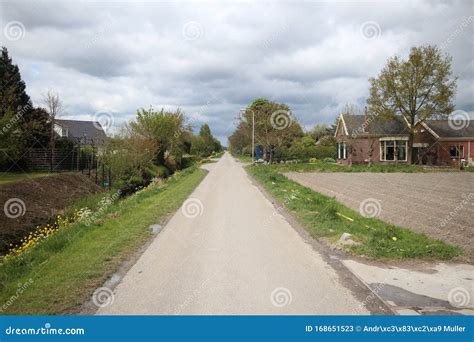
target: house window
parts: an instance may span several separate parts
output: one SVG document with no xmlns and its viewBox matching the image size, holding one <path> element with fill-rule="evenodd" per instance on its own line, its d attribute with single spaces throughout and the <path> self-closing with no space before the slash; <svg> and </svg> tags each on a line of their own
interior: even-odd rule
<svg viewBox="0 0 474 342">
<path fill-rule="evenodd" d="M 462 145 L 451 145 L 450 148 L 450 154 L 451 158 L 463 158 L 464 156 L 464 146 Z"/>
<path fill-rule="evenodd" d="M 407 161 L 407 141 L 403 140 L 385 140 L 380 142 L 380 161 Z"/>
<path fill-rule="evenodd" d="M 338 143 L 338 159 L 347 159 L 347 144 L 345 143 Z"/>
<path fill-rule="evenodd" d="M 397 155 L 397 160 L 407 160 L 407 152 L 406 154 L 407 148 L 407 142 L 405 141 L 397 141 L 396 149 Z"/>
<path fill-rule="evenodd" d="M 68 135 L 68 129 L 64 127 L 62 127 L 61 130 L 61 136 L 63 137 L 67 137 Z"/>
</svg>

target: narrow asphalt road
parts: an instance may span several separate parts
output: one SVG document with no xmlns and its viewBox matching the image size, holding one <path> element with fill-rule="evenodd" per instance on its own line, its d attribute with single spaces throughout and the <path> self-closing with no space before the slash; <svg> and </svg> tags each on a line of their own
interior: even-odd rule
<svg viewBox="0 0 474 342">
<path fill-rule="evenodd" d="M 126 274 L 114 290 L 113 303 L 100 309 L 97 314 L 192 314 L 369 314 L 367 310 L 354 293 L 343 285 L 338 274 L 311 245 L 306 242 L 253 183 L 241 165 L 227 153 L 216 163 L 205 166 L 210 170 L 208 175 Z"/>
</svg>

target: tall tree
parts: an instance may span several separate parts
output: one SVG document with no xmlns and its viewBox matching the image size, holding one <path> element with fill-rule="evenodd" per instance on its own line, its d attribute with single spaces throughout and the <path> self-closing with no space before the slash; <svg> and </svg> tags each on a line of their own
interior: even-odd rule
<svg viewBox="0 0 474 342">
<path fill-rule="evenodd" d="M 444 54 L 435 46 L 422 46 L 412 48 L 406 61 L 397 56 L 390 58 L 378 77 L 370 79 L 370 94 L 368 100 L 369 110 L 372 115 L 383 117 L 392 117 L 396 115 L 402 115 L 406 120 L 410 133 L 408 145 L 408 162 L 413 163 L 412 155 L 414 128 L 418 122 L 422 122 L 434 116 L 440 116 L 447 115 L 455 109 L 452 102 L 456 87 L 456 79 L 451 79 L 451 57 Z"/>
<path fill-rule="evenodd" d="M 212 134 L 210 128 L 208 124 L 203 124 L 200 129 L 199 135 L 194 138 L 191 150 L 192 150 L 192 153 L 205 157 L 209 156 L 214 152 L 218 152 L 222 151 L 222 147 L 220 143 Z"/>
<path fill-rule="evenodd" d="M 55 137 L 56 135 L 54 130 L 55 126 L 56 117 L 62 114 L 64 107 L 63 103 L 58 94 L 50 90 L 45 94 L 43 94 L 43 104 L 49 116 L 50 131 L 49 134 L 49 142 L 51 154 L 51 168 L 53 167 L 55 146 Z"/>
<path fill-rule="evenodd" d="M 141 109 L 137 111 L 136 119 L 130 122 L 130 128 L 136 133 L 145 137 L 154 139 L 157 145 L 156 163 L 160 165 L 165 165 L 165 152 L 174 152 L 178 153 L 183 147 L 183 132 L 189 131 L 190 129 L 185 123 L 185 118 L 184 114 L 179 108 L 173 112 L 166 111 L 163 109 L 156 111 L 151 108 L 149 110 Z"/>
<path fill-rule="evenodd" d="M 25 110 L 29 107 L 31 107 L 30 97 L 26 94 L 26 86 L 24 82 L 21 78 L 20 72 L 18 66 L 13 64 L 12 60 L 9 56 L 8 51 L 6 47 L 2 47 L 0 59 L 0 117 L 3 117 L 8 110 L 16 112 L 20 112 Z"/>
<path fill-rule="evenodd" d="M 289 147 L 295 139 L 303 136 L 303 130 L 291 112 L 290 108 L 285 104 L 276 103 L 262 98 L 260 98 L 253 101 L 248 108 L 244 111 L 242 119 L 243 124 L 238 126 L 238 129 L 243 129 L 246 135 L 251 136 L 252 130 L 253 119 L 255 119 L 255 143 L 262 146 L 266 155 L 267 159 L 272 159 L 274 148 L 285 146 Z"/>
<path fill-rule="evenodd" d="M 1 127 L 0 134 L 0 167 L 4 168 L 8 168 L 20 162 L 26 151 L 30 147 L 46 146 L 48 143 L 48 116 L 46 112 L 37 108 L 33 108 L 30 98 L 26 92 L 26 87 L 24 81 L 22 80 L 18 66 L 14 64 L 9 56 L 7 49 L 3 46 L 0 57 L 0 123 Z"/>
<path fill-rule="evenodd" d="M 331 126 L 324 124 L 318 124 L 312 128 L 309 133 L 310 136 L 316 141 L 318 141 L 325 137 L 334 135 L 334 132 Z"/>
</svg>

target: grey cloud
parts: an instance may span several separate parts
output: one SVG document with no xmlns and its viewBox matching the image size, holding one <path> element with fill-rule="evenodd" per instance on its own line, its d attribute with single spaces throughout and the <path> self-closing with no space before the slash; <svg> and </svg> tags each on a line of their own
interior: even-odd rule
<svg viewBox="0 0 474 342">
<path fill-rule="evenodd" d="M 368 78 L 377 75 L 387 58 L 395 54 L 406 56 L 411 46 L 423 44 L 439 44 L 452 56 L 454 73 L 459 78 L 456 105 L 463 110 L 473 110 L 473 58 L 474 10 L 467 1 L 444 2 L 420 1 L 410 2 L 286 2 L 270 1 L 265 3 L 227 2 L 143 2 L 137 3 L 129 2 L 13 1 L 1 3 L 2 30 L 9 21 L 18 20 L 25 26 L 26 34 L 23 40 L 10 41 L 2 34 L 2 43 L 8 47 L 15 62 L 19 64 L 29 92 L 35 102 L 39 102 L 42 93 L 50 89 L 58 90 L 68 106 L 68 117 L 92 117 L 97 110 L 108 110 L 115 114 L 117 125 L 131 118 L 139 107 L 173 108 L 180 107 L 189 115 L 195 127 L 207 121 L 216 135 L 223 138 L 231 133 L 239 110 L 257 97 L 267 97 L 273 100 L 288 103 L 302 124 L 309 127 L 317 123 L 331 123 L 347 102 L 363 107 L 368 90 Z M 372 40 L 361 36 L 361 27 L 368 22 L 375 22 L 380 29 Z M 196 23 L 193 37 L 186 37 L 185 24 Z"/>
</svg>

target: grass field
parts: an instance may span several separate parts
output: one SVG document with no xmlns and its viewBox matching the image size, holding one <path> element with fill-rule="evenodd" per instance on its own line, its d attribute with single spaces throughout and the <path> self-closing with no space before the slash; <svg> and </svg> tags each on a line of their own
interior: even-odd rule
<svg viewBox="0 0 474 342">
<path fill-rule="evenodd" d="M 117 270 L 118 266 L 130 256 L 151 237 L 148 227 L 152 224 L 161 222 L 180 207 L 182 203 L 205 176 L 205 171 L 192 167 L 169 179 L 162 185 L 152 186 L 128 198 L 113 204 L 102 213 L 98 221 L 88 227 L 82 223 L 77 223 L 54 235 L 32 249 L 23 256 L 3 262 L 0 267 L 0 312 L 4 314 L 65 314 L 79 312 L 82 303 L 89 299 L 96 288 L 101 286 L 106 279 Z M 19 289 L 24 289 L 19 295 Z"/>
<path fill-rule="evenodd" d="M 4 184 L 17 182 L 20 181 L 30 180 L 36 178 L 54 175 L 54 173 L 14 173 L 6 172 L 4 173 L 0 173 L 0 185 Z"/>
<path fill-rule="evenodd" d="M 412 258 L 448 260 L 462 253 L 461 249 L 404 228 L 389 224 L 375 218 L 367 218 L 339 203 L 334 199 L 321 194 L 290 180 L 278 172 L 275 167 L 259 166 L 248 166 L 246 170 L 271 194 L 293 214 L 310 233 L 314 237 L 325 240 L 329 243 L 335 243 L 342 234 L 346 232 L 352 234 L 354 239 L 358 244 L 347 248 L 354 253 L 376 258 L 407 259 Z"/>
</svg>

